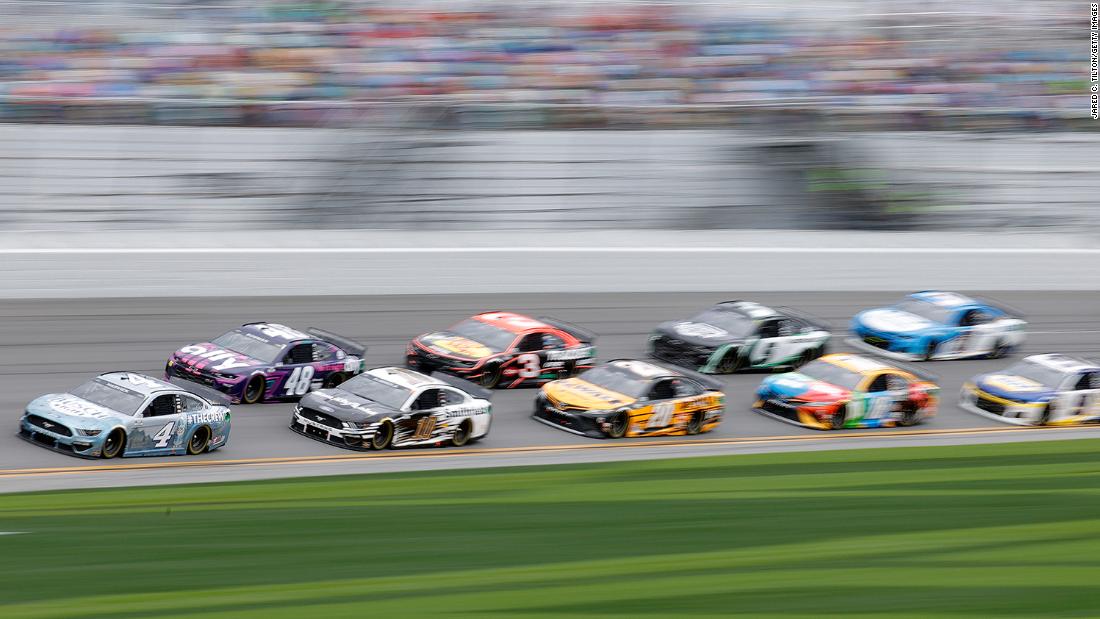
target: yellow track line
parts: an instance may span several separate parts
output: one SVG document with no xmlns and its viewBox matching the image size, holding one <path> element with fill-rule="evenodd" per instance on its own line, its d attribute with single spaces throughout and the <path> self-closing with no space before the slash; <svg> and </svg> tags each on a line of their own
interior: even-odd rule
<svg viewBox="0 0 1100 619">
<path fill-rule="evenodd" d="M 813 435 L 791 435 L 721 439 L 705 439 L 616 442 L 609 441 L 593 444 L 545 445 L 457 450 L 445 453 L 421 451 L 417 452 L 348 453 L 324 456 L 301 456 L 211 460 L 118 464 L 104 464 L 68 467 L 0 469 L 0 478 L 22 477 L 194 467 L 245 466 L 330 463 L 383 459 L 426 459 L 464 457 L 468 456 L 582 450 L 683 447 L 695 446 L 750 445 L 765 443 L 792 443 L 828 440 L 855 440 L 873 438 L 890 438 L 976 434 L 995 434 L 1026 431 L 1039 432 L 1058 432 L 1081 429 L 1086 427 L 1047 427 L 1041 428 L 1013 426 L 1001 428 L 983 428 L 900 430 L 880 432 L 825 433 Z"/>
</svg>

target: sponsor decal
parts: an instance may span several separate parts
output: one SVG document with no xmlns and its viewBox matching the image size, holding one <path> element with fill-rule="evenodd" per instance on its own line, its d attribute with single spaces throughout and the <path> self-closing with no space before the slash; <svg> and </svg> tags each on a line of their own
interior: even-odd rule
<svg viewBox="0 0 1100 619">
<path fill-rule="evenodd" d="M 674 325 L 676 332 L 686 336 L 709 339 L 726 337 L 730 334 L 725 330 L 706 323 L 685 322 L 681 322 Z"/>
<path fill-rule="evenodd" d="M 340 396 L 332 395 L 321 391 L 315 393 L 314 396 L 325 400 L 330 403 L 335 405 L 353 409 L 369 415 L 380 414 L 380 411 L 374 409 L 359 402 Z"/>
<path fill-rule="evenodd" d="M 211 366 L 211 370 L 222 371 L 231 369 L 248 367 L 259 364 L 248 362 L 248 358 L 233 352 L 217 348 L 209 349 L 203 346 L 195 345 L 189 345 L 180 349 L 180 353 L 193 355 L 217 364 Z"/>
<path fill-rule="evenodd" d="M 547 361 L 564 361 L 586 359 L 593 356 L 593 347 L 582 347 L 569 349 L 551 350 L 547 352 Z"/>
<path fill-rule="evenodd" d="M 64 414 L 81 417 L 85 417 L 99 419 L 110 419 L 112 416 L 108 410 L 78 398 L 72 397 L 63 397 L 58 399 L 50 401 L 48 405 L 51 409 Z"/>
<path fill-rule="evenodd" d="M 862 323 L 871 329 L 888 332 L 906 332 L 919 331 L 931 327 L 934 323 L 928 320 L 910 313 L 892 309 L 870 310 L 862 316 Z"/>
<path fill-rule="evenodd" d="M 1027 378 L 1013 375 L 991 375 L 984 380 L 985 385 L 993 388 L 1011 392 L 1036 391 L 1040 391 L 1044 390 L 1044 386 L 1037 382 Z"/>
<path fill-rule="evenodd" d="M 428 344 L 432 347 L 445 353 L 454 354 L 470 358 L 477 359 L 483 358 L 491 355 L 492 351 L 484 345 L 478 342 L 459 336 L 437 336 L 429 338 L 425 338 Z"/>
<path fill-rule="evenodd" d="M 222 421 L 224 418 L 224 413 L 212 411 L 204 411 L 206 412 L 188 414 L 186 418 L 188 424 L 215 423 Z"/>
</svg>

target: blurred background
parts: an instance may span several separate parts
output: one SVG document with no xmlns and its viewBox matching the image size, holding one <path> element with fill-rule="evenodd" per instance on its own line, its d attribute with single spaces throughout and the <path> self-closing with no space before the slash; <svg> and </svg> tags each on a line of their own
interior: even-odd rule
<svg viewBox="0 0 1100 619">
<path fill-rule="evenodd" d="M 0 0 L 0 229 L 17 230 L 394 228 L 488 229 L 651 228 L 658 229 L 1095 230 L 1100 140 L 1088 106 L 1087 3 L 1058 0 L 978 1 L 808 0 L 797 2 L 431 1 L 117 0 Z"/>
</svg>

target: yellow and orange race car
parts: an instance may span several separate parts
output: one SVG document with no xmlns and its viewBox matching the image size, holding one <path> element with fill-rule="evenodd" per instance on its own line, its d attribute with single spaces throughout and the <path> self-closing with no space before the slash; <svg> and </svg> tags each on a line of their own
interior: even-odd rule
<svg viewBox="0 0 1100 619">
<path fill-rule="evenodd" d="M 650 362 L 634 360 L 615 360 L 591 369 L 576 377 L 553 381 L 542 386 L 535 402 L 534 419 L 570 432 L 594 438 L 688 435 L 712 431 L 721 422 L 725 398 L 720 383 L 702 375 L 679 368 L 675 369 Z"/>
</svg>

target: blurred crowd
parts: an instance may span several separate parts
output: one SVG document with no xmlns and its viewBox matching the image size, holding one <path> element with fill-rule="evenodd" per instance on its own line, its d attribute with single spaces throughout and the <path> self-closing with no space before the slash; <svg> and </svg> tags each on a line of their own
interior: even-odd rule
<svg viewBox="0 0 1100 619">
<path fill-rule="evenodd" d="M 321 101 L 442 100 L 459 102 L 606 105 L 714 105 L 801 102 L 833 106 L 963 107 L 1050 110 L 1087 108 L 1087 46 L 1080 37 L 1082 16 L 1056 2 L 1044 4 L 1044 11 L 1013 15 L 1002 6 L 961 1 L 946 5 L 967 10 L 909 13 L 902 10 L 807 17 L 806 4 L 796 11 L 784 1 L 769 9 L 745 9 L 741 3 L 678 4 L 596 3 L 299 1 L 106 3 L 30 0 L 4 4 L 0 14 L 0 100 L 170 99 L 175 100 Z M 896 7 L 895 2 L 859 3 L 862 7 Z"/>
</svg>

